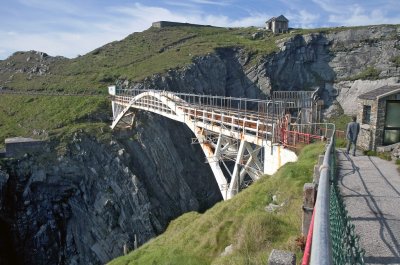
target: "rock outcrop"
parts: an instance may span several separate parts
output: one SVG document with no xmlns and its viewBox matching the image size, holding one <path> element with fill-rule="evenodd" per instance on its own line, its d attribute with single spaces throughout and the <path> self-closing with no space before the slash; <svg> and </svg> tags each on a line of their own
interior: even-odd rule
<svg viewBox="0 0 400 265">
<path fill-rule="evenodd" d="M 17 264 L 57 264 L 102 264 L 117 256 L 122 255 L 124 249 L 133 249 L 135 244 L 140 245 L 156 235 L 164 231 L 170 220 L 188 211 L 203 211 L 221 199 L 218 188 L 198 146 L 189 145 L 191 141 L 185 128 L 179 128 L 179 124 L 173 124 L 160 117 L 143 115 L 140 119 L 143 124 L 128 137 L 106 144 L 100 143 L 91 137 L 84 134 L 76 134 L 65 155 L 55 159 L 44 156 L 36 157 L 28 157 L 8 164 L 8 173 L 0 172 L 0 219 L 2 232 L 1 241 L 5 240 L 4 235 L 11 235 L 7 246 L 0 244 L 0 250 L 8 247 L 15 252 L 2 252 L 0 259 L 11 261 Z"/>
<path fill-rule="evenodd" d="M 343 109 L 345 114 L 351 115 L 355 113 L 354 104 L 358 95 L 387 84 L 399 83 L 400 67 L 395 63 L 396 58 L 400 58 L 400 26 L 371 26 L 366 28 L 343 30 L 331 33 L 313 33 L 305 35 L 296 35 L 278 42 L 279 51 L 265 57 L 256 65 L 248 64 L 250 55 L 240 49 L 221 49 L 212 54 L 196 59 L 193 64 L 177 70 L 171 70 L 165 74 L 149 77 L 142 82 L 131 84 L 125 81 L 125 86 L 136 88 L 147 88 L 196 93 L 213 94 L 229 96 L 241 96 L 255 98 L 264 98 L 270 95 L 272 90 L 305 90 L 321 88 L 323 100 L 328 108 L 336 99 Z M 376 76 L 363 75 L 370 69 L 374 69 Z"/>
</svg>

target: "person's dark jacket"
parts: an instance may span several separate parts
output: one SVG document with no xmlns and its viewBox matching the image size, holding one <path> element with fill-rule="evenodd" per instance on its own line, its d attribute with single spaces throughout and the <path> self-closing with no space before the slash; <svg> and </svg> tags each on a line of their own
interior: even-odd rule
<svg viewBox="0 0 400 265">
<path fill-rule="evenodd" d="M 347 139 L 353 142 L 356 142 L 357 140 L 358 135 L 360 130 L 360 126 L 359 123 L 353 121 L 349 123 L 348 122 L 346 134 Z"/>
</svg>

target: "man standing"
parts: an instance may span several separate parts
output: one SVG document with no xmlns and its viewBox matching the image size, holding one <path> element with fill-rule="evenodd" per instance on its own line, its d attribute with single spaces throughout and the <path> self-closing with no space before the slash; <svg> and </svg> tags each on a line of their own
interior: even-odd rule
<svg viewBox="0 0 400 265">
<path fill-rule="evenodd" d="M 346 136 L 348 140 L 346 153 L 349 154 L 351 144 L 353 144 L 353 156 L 355 156 L 356 146 L 357 138 L 360 130 L 360 126 L 359 123 L 356 122 L 356 116 L 354 116 L 353 115 L 352 120 L 347 126 Z"/>
</svg>

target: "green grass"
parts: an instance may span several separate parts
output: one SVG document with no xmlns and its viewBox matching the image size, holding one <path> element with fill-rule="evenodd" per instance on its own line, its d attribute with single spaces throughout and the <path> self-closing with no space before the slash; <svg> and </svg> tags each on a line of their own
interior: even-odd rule
<svg viewBox="0 0 400 265">
<path fill-rule="evenodd" d="M 139 81 L 154 74 L 161 74 L 171 69 L 176 69 L 189 64 L 198 57 L 210 53 L 214 53 L 219 49 L 235 47 L 243 48 L 250 56 L 248 66 L 254 65 L 259 59 L 278 50 L 276 42 L 293 36 L 297 34 L 324 33 L 329 33 L 347 30 L 353 28 L 343 28 L 296 29 L 288 33 L 276 35 L 265 31 L 259 37 L 254 39 L 252 35 L 260 31 L 255 27 L 244 28 L 194 27 L 187 26 L 180 27 L 150 28 L 142 32 L 131 34 L 124 39 L 107 44 L 87 54 L 73 59 L 59 58 L 48 58 L 49 64 L 49 71 L 43 75 L 24 73 L 0 73 L 0 85 L 22 90 L 46 90 L 79 91 L 85 90 L 97 93 L 106 93 L 105 89 L 107 85 L 114 84 L 117 79 L 128 79 L 132 81 Z M 16 69 L 29 69 L 34 66 L 35 60 L 26 61 L 27 57 L 35 57 L 27 53 L 17 53 L 6 60 L 0 61 L 0 68 L 7 68 L 11 66 Z M 360 74 L 361 78 L 376 78 L 376 71 L 367 68 L 366 73 Z"/>
<path fill-rule="evenodd" d="M 362 152 L 365 154 L 363 155 L 372 156 L 376 156 L 380 158 L 385 160 L 390 161 L 392 160 L 391 155 L 391 153 L 389 152 L 380 152 L 369 150 Z"/>
<path fill-rule="evenodd" d="M 338 148 L 345 148 L 347 145 L 347 141 L 345 133 L 346 133 L 347 128 L 347 124 L 351 121 L 351 117 L 347 115 L 343 114 L 343 109 L 340 108 L 338 113 L 337 113 L 330 118 L 328 120 L 329 123 L 333 123 L 335 124 L 336 132 L 336 137 L 335 146 Z"/>
<path fill-rule="evenodd" d="M 85 55 L 70 60 L 66 59 L 52 60 L 48 74 L 40 76 L 34 74 L 30 76 L 26 73 L 16 73 L 10 80 L 10 73 L 0 74 L 0 84 L 7 82 L 6 86 L 21 90 L 51 90 L 74 91 L 86 90 L 98 93 L 105 93 L 106 86 L 114 83 L 118 78 L 138 81 L 157 73 L 164 73 L 170 69 L 175 69 L 191 63 L 196 57 L 205 55 L 209 53 L 213 53 L 218 49 L 230 47 L 241 47 L 249 53 L 254 61 L 261 57 L 271 53 L 277 51 L 276 40 L 285 37 L 285 35 L 274 35 L 266 32 L 261 38 L 253 39 L 251 35 L 258 31 L 256 28 L 235 28 L 199 27 L 168 27 L 166 28 L 151 28 L 139 33 L 133 33 L 121 41 L 112 42 Z M 17 68 L 23 68 L 27 56 L 18 52 L 15 56 L 0 62 L 0 67 L 6 67 L 7 62 Z M 33 66 L 32 59 L 28 65 Z"/>
<path fill-rule="evenodd" d="M 343 114 L 341 115 L 336 117 L 332 117 L 328 122 L 334 123 L 337 130 L 346 131 L 347 127 L 347 124 L 351 121 L 351 117 L 347 115 Z"/>
<path fill-rule="evenodd" d="M 362 80 L 375 80 L 379 79 L 379 76 L 381 71 L 378 70 L 372 66 L 368 66 L 367 68 L 360 73 L 356 75 L 349 78 L 348 80 L 353 81 L 361 79 Z"/>
<path fill-rule="evenodd" d="M 143 32 L 131 34 L 123 40 L 110 43 L 87 54 L 73 59 L 46 57 L 43 62 L 50 67 L 44 75 L 30 74 L 31 70 L 39 63 L 40 56 L 32 52 L 18 52 L 6 60 L 0 61 L 0 69 L 13 68 L 12 72 L 0 71 L 0 87 L 4 86 L 15 90 L 24 91 L 30 90 L 37 91 L 82 92 L 103 95 L 98 97 L 82 98 L 72 98 L 28 97 L 0 95 L 0 146 L 4 142 L 4 138 L 15 136 L 35 136 L 42 139 L 44 135 L 49 134 L 61 140 L 72 133 L 76 129 L 94 130 L 98 136 L 105 126 L 103 122 L 97 123 L 97 119 L 92 119 L 100 109 L 102 113 L 112 111 L 106 100 L 107 86 L 115 83 L 117 79 L 127 79 L 133 81 L 139 81 L 153 74 L 164 73 L 170 69 L 176 69 L 191 63 L 196 57 L 217 52 L 215 50 L 230 47 L 242 47 L 250 54 L 253 62 L 262 56 L 278 50 L 275 41 L 283 36 L 278 36 L 268 33 L 253 41 L 252 34 L 258 31 L 254 28 L 234 28 L 230 29 L 213 27 L 173 27 L 160 29 L 151 28 Z M 34 131 L 46 131 L 43 135 L 35 135 Z"/>
<path fill-rule="evenodd" d="M 187 26 L 181 27 L 151 28 L 142 32 L 131 34 L 124 39 L 107 44 L 85 55 L 73 59 L 45 57 L 43 63 L 49 66 L 47 72 L 41 75 L 31 73 L 39 61 L 40 56 L 31 52 L 19 52 L 5 60 L 0 60 L 0 69 L 12 68 L 12 72 L 0 71 L 0 86 L 25 91 L 29 90 L 44 91 L 86 92 L 92 94 L 107 95 L 107 85 L 115 84 L 116 80 L 125 79 L 136 82 L 154 74 L 162 74 L 171 69 L 178 69 L 193 62 L 198 57 L 217 52 L 225 48 L 241 48 L 246 52 L 249 59 L 245 67 L 251 67 L 262 58 L 279 50 L 276 43 L 298 34 L 305 34 L 321 32 L 328 33 L 346 30 L 350 28 L 330 28 L 303 30 L 298 28 L 289 33 L 275 35 L 269 32 L 264 31 L 256 38 L 251 37 L 260 30 L 254 27 L 242 28 L 194 27 Z M 19 96 L 14 99 L 1 95 L 0 101 L 2 113 L 11 117 L 0 117 L 0 146 L 6 136 L 32 136 L 34 130 L 45 130 L 50 134 L 63 136 L 77 128 L 86 128 L 98 131 L 104 124 L 88 124 L 83 117 L 94 116 L 96 111 L 103 108 L 107 104 L 105 98 L 90 101 L 90 106 L 85 106 L 88 99 L 80 99 L 76 98 L 66 99 L 61 102 L 48 98 L 33 98 L 35 104 L 29 103 L 25 104 Z M 368 68 L 365 73 L 360 74 L 361 77 L 376 77 L 376 72 Z M 72 110 L 73 106 L 78 106 L 77 111 Z M 6 104 L 9 99 L 12 104 Z M 11 115 L 15 112 L 16 116 Z"/>
<path fill-rule="evenodd" d="M 391 59 L 390 61 L 397 67 L 400 67 L 400 56 L 396 56 L 392 58 Z"/>
<path fill-rule="evenodd" d="M 178 69 L 193 62 L 197 57 L 218 52 L 225 48 L 243 48 L 249 58 L 245 68 L 251 67 L 262 58 L 277 51 L 278 47 L 276 43 L 298 34 L 306 34 L 320 32 L 326 33 L 347 30 L 348 28 L 319 29 L 305 30 L 297 29 L 289 33 L 277 35 L 264 31 L 257 38 L 253 38 L 253 34 L 260 32 L 256 27 L 242 28 L 193 27 L 186 26 L 182 27 L 151 28 L 142 32 L 131 34 L 124 39 L 107 44 L 87 54 L 73 59 L 45 57 L 42 63 L 49 66 L 47 72 L 40 75 L 34 72 L 35 66 L 39 64 L 40 58 L 38 54 L 30 52 L 18 52 L 4 60 L 0 60 L 0 69 L 12 68 L 12 72 L 0 71 L 0 86 L 22 91 L 33 90 L 37 91 L 84 92 L 101 95 L 107 95 L 107 86 L 113 84 L 118 80 L 126 79 L 134 82 L 138 82 L 154 74 L 162 74 L 171 69 Z M 12 99 L 1 95 L 0 103 L 2 112 L 9 116 L 15 112 L 17 116 L 0 117 L 0 145 L 5 137 L 14 136 L 31 136 L 34 130 L 46 130 L 49 134 L 62 135 L 72 132 L 74 127 L 90 127 L 101 128 L 103 124 L 92 125 L 84 121 L 84 117 L 94 115 L 95 111 L 103 108 L 105 104 L 105 99 L 91 101 L 89 106 L 85 106 L 86 99 L 71 98 L 59 103 L 52 104 L 52 99 L 46 98 L 34 98 L 35 104 L 25 104 L 21 98 Z M 9 100 L 13 102 L 12 106 L 4 104 Z M 78 106 L 77 111 L 72 110 L 72 106 Z"/>
<path fill-rule="evenodd" d="M 63 96 L 59 97 L 41 96 L 1 95 L 0 98 L 0 146 L 2 146 L 5 138 L 18 136 L 31 137 L 38 139 L 49 139 L 64 142 L 77 130 L 82 130 L 99 137 L 99 138 L 108 137 L 110 133 L 107 117 L 111 116 L 111 108 L 108 99 L 103 96 L 79 97 L 69 97 Z"/>
<path fill-rule="evenodd" d="M 270 177 L 265 176 L 230 200 L 218 203 L 203 214 L 192 212 L 183 215 L 170 223 L 165 233 L 151 240 L 135 251 L 111 261 L 110 265 L 133 265 L 138 264 L 142 265 L 153 264 L 193 265 L 217 264 L 221 265 L 248 264 L 266 264 L 270 251 L 274 248 L 284 249 L 296 252 L 299 258 L 301 256 L 299 248 L 296 244 L 296 240 L 300 235 L 302 195 L 303 183 L 312 181 L 312 171 L 318 155 L 323 151 L 323 143 L 305 146 L 301 152 L 297 163 L 290 163 L 281 168 L 276 174 Z M 264 209 L 272 200 L 272 195 L 277 195 L 279 203 L 285 203 L 277 212 L 269 213 Z M 234 253 L 225 257 L 220 256 L 226 246 L 233 244 Z"/>
<path fill-rule="evenodd" d="M 345 148 L 347 145 L 347 140 L 344 138 L 336 138 L 336 140 L 335 144 L 336 148 Z"/>
</svg>

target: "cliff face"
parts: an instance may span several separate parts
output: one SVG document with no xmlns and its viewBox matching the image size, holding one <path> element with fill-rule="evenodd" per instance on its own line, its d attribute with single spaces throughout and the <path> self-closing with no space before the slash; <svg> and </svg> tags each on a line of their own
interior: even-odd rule
<svg viewBox="0 0 400 265">
<path fill-rule="evenodd" d="M 371 26 L 367 28 L 352 29 L 328 33 L 315 33 L 304 35 L 297 35 L 282 40 L 278 43 L 279 51 L 265 57 L 257 65 L 249 65 L 249 55 L 239 49 L 222 49 L 213 54 L 199 58 L 191 65 L 179 70 L 171 70 L 163 75 L 157 75 L 147 78 L 144 82 L 132 84 L 125 82 L 125 86 L 137 88 L 148 88 L 206 94 L 215 94 L 229 96 L 242 96 L 256 98 L 268 96 L 272 90 L 298 90 L 322 88 L 322 96 L 328 108 L 336 99 L 347 114 L 355 114 L 355 103 L 358 95 L 384 85 L 399 82 L 400 72 L 400 26 Z M 374 70 L 373 76 L 367 74 L 370 69 Z"/>
<path fill-rule="evenodd" d="M 170 220 L 188 211 L 205 210 L 221 199 L 217 185 L 199 147 L 191 144 L 192 133 L 183 125 L 150 113 L 138 112 L 133 131 L 119 132 L 110 143 L 100 143 L 88 135 L 77 133 L 68 147 L 66 155 L 58 157 L 53 153 L 50 159 L 43 156 L 25 158 L 19 161 L 9 162 L 0 173 L 0 253 L 10 253 L 6 255 L 0 254 L 0 260 L 26 264 L 33 260 L 37 264 L 101 264 L 123 253 L 123 248 L 132 249 L 136 237 L 138 246 L 163 231 Z M 250 63 L 250 55 L 239 49 L 221 49 L 212 54 L 197 59 L 190 65 L 178 70 L 171 70 L 165 74 L 152 76 L 139 83 L 119 82 L 125 87 L 158 89 L 193 93 L 258 98 L 265 98 L 273 90 L 294 90 L 320 87 L 324 90 L 322 96 L 328 105 L 337 100 L 348 114 L 352 113 L 355 99 L 360 94 L 384 84 L 398 82 L 400 71 L 394 59 L 400 55 L 400 43 L 399 28 L 394 26 L 376 26 L 367 28 L 346 30 L 334 33 L 321 33 L 293 36 L 278 43 L 279 51 L 265 57 L 256 65 Z M 374 67 L 378 80 L 355 80 L 369 67 Z"/>
<path fill-rule="evenodd" d="M 347 115 L 355 114 L 357 96 L 384 85 L 399 82 L 400 69 L 397 61 L 400 57 L 400 26 L 372 26 L 365 28 L 353 29 L 326 34 L 322 33 L 297 36 L 281 43 L 281 51 L 266 61 L 266 67 L 270 72 L 272 87 L 281 90 L 288 90 L 311 87 L 323 87 L 323 96 L 326 106 L 330 106 L 333 100 L 337 100 Z"/>
<path fill-rule="evenodd" d="M 37 157 L 26 157 L 21 160 L 8 163 L 8 173 L 0 172 L 0 188 L 1 192 L 0 209 L 2 233 L 2 243 L 5 235 L 12 235 L 8 243 L 0 246 L 0 250 L 9 247 L 13 252 L 2 252 L 0 260 L 11 261 L 15 264 L 42 264 L 102 264 L 117 256 L 122 255 L 124 247 L 132 250 L 136 241 L 139 246 L 164 230 L 170 220 L 188 211 L 201 211 L 210 207 L 221 198 L 212 175 L 200 152 L 199 147 L 190 145 L 191 140 L 187 130 L 158 117 L 144 115 L 139 118 L 143 124 L 131 135 L 135 140 L 126 137 L 103 145 L 85 134 L 76 134 L 65 156 L 56 159 L 43 156 Z"/>
</svg>

